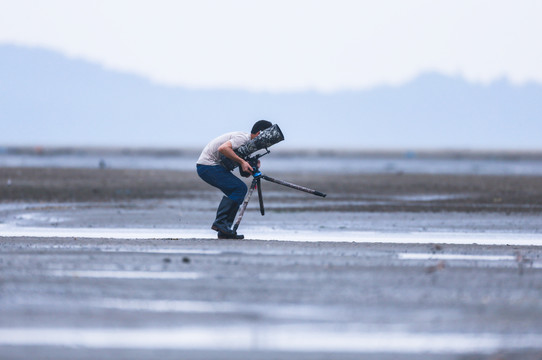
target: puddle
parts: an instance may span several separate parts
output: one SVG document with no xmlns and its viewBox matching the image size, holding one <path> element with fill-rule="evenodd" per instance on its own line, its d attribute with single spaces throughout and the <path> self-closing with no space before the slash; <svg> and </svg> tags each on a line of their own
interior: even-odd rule
<svg viewBox="0 0 542 360">
<path fill-rule="evenodd" d="M 426 202 L 437 201 L 453 200 L 465 198 L 468 198 L 469 196 L 465 194 L 454 195 L 446 194 L 420 194 L 418 195 L 409 195 L 391 196 L 388 198 L 392 199 L 404 201 Z"/>
<path fill-rule="evenodd" d="M 106 248 L 104 249 L 99 249 L 100 252 L 109 252 L 118 253 L 127 252 L 132 253 L 167 254 L 190 255 L 221 255 L 225 253 L 222 251 L 213 250 L 193 249 L 147 249 L 135 248 L 126 249 L 118 248 L 110 249 Z M 68 249 L 73 249 L 73 247 L 65 247 Z"/>
<path fill-rule="evenodd" d="M 56 225 L 69 219 L 66 218 L 50 216 L 46 214 L 40 213 L 28 213 L 26 214 L 20 214 L 16 216 L 16 221 L 23 223 L 41 223 L 53 225 Z"/>
<path fill-rule="evenodd" d="M 500 256 L 496 255 L 474 255 L 452 254 L 443 254 L 421 253 L 399 253 L 397 255 L 399 259 L 406 260 L 458 260 L 481 261 L 516 261 L 516 257 L 511 255 L 504 255 Z"/>
<path fill-rule="evenodd" d="M 252 227 L 248 226 L 241 230 L 247 240 L 272 240 L 306 242 L 345 242 L 368 243 L 396 243 L 403 244 L 407 243 L 424 244 L 460 244 L 531 246 L 542 246 L 542 233 L 483 233 L 461 232 L 383 232 L 329 231 L 309 231 L 285 230 L 263 227 Z M 134 239 L 216 239 L 216 232 L 209 230 L 182 228 L 175 229 L 157 228 L 73 228 L 51 227 L 26 227 L 9 224 L 0 224 L 0 237 L 48 237 L 81 238 Z"/>
<path fill-rule="evenodd" d="M 201 313 L 218 314 L 218 313 L 227 314 L 250 313 L 262 318 L 306 320 L 314 321 L 319 320 L 336 321 L 339 316 L 344 315 L 340 312 L 331 310 L 325 307 L 300 305 L 253 304 L 225 302 L 191 301 L 169 300 L 156 300 L 108 298 L 109 299 L 98 299 L 88 302 L 88 306 L 110 309 L 129 311 L 163 312 L 180 313 Z"/>
<path fill-rule="evenodd" d="M 202 278 L 203 274 L 192 272 L 175 272 L 141 271 L 85 271 L 81 270 L 71 271 L 60 270 L 56 271 L 52 271 L 45 273 L 48 275 L 58 277 L 89 278 L 127 279 L 145 279 L 168 280 L 174 279 L 175 280 L 194 280 Z"/>
<path fill-rule="evenodd" d="M 132 329 L 124 328 L 107 329 L 95 328 L 0 328 L 0 345 L 15 346 L 64 346 L 107 349 L 172 349 L 195 350 L 256 351 L 327 352 L 392 353 L 409 353 L 414 354 L 431 353 L 456 354 L 479 353 L 491 353 L 502 350 L 541 349 L 542 334 L 509 334 L 487 333 L 483 334 L 463 333 L 420 333 L 398 332 L 371 332 L 357 331 L 351 327 L 346 329 L 329 326 L 288 325 L 250 326 L 238 326 L 212 327 L 145 328 Z"/>
</svg>

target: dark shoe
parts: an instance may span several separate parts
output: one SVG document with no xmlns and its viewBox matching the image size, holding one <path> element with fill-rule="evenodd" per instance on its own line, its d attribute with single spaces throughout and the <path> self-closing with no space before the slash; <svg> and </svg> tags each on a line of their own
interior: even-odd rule
<svg viewBox="0 0 542 360">
<path fill-rule="evenodd" d="M 240 235 L 235 232 L 232 232 L 234 233 L 230 235 L 220 232 L 218 232 L 218 239 L 234 239 L 239 240 L 244 239 L 244 235 Z"/>
</svg>

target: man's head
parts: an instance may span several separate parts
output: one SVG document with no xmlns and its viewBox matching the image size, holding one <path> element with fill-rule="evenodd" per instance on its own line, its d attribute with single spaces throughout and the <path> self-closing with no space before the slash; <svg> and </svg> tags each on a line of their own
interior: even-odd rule
<svg viewBox="0 0 542 360">
<path fill-rule="evenodd" d="M 252 135 L 257 135 L 259 132 L 272 126 L 272 123 L 266 120 L 258 120 L 253 126 L 251 132 Z"/>
</svg>

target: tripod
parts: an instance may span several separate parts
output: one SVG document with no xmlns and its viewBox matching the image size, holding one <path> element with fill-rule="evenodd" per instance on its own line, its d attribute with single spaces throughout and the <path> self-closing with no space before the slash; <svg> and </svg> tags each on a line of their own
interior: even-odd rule
<svg viewBox="0 0 542 360">
<path fill-rule="evenodd" d="M 281 185 L 305 192 L 322 197 L 326 197 L 327 194 L 302 186 L 270 177 L 261 173 L 258 167 L 258 159 L 263 156 L 270 153 L 266 148 L 266 153 L 254 156 L 254 157 L 247 159 L 254 171 L 251 185 L 240 209 L 232 231 L 237 231 L 249 201 L 255 188 L 257 188 L 261 215 L 263 216 L 265 212 L 262 194 L 261 183 L 261 179 L 262 179 Z"/>
</svg>

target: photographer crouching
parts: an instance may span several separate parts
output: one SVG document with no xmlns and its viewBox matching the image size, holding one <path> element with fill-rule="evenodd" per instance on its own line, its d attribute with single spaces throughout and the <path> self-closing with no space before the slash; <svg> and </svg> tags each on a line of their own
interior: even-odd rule
<svg viewBox="0 0 542 360">
<path fill-rule="evenodd" d="M 222 155 L 238 164 L 241 170 L 249 176 L 253 174 L 253 169 L 248 162 L 236 154 L 235 150 L 257 137 L 261 131 L 271 127 L 272 123 L 265 120 L 259 120 L 254 125 L 250 133 L 240 132 L 232 132 L 224 134 L 212 140 L 203 150 L 197 162 L 197 172 L 200 178 L 209 184 L 219 189 L 225 194 L 220 203 L 217 210 L 216 218 L 212 225 L 212 229 L 218 232 L 218 239 L 243 239 L 244 235 L 239 235 L 231 228 L 239 207 L 242 203 L 247 191 L 247 186 L 229 170 L 222 165 L 221 156 Z"/>
</svg>

